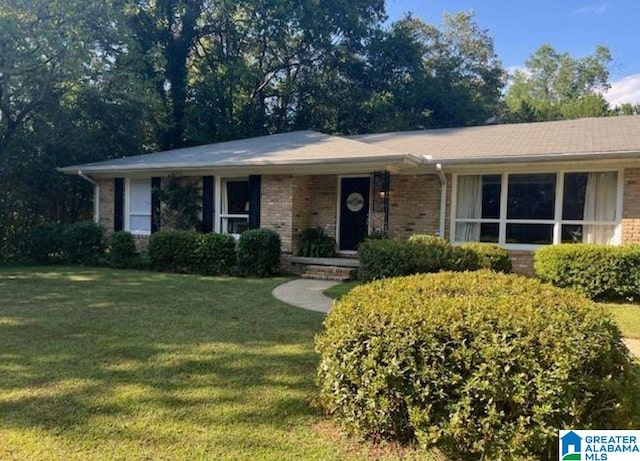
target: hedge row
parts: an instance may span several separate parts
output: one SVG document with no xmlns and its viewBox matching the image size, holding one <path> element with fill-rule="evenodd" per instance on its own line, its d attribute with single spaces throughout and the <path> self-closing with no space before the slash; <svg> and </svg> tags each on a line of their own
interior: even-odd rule
<svg viewBox="0 0 640 461">
<path fill-rule="evenodd" d="M 475 243 L 458 246 L 452 245 L 442 238 L 430 235 L 414 235 L 408 240 L 371 239 L 362 243 L 357 251 L 360 262 L 359 278 L 366 281 L 402 276 L 420 273 L 430 273 L 444 271 L 471 271 L 481 269 L 489 269 L 499 272 L 511 272 L 512 268 L 511 262 L 507 251 L 495 245 L 480 243 Z"/>
<path fill-rule="evenodd" d="M 640 298 L 640 245 L 611 246 L 588 244 L 565 244 L 545 247 L 537 251 L 534 256 L 534 267 L 536 275 L 543 281 L 551 283 L 556 286 L 572 288 L 592 299 L 625 299 L 632 300 Z"/>
<path fill-rule="evenodd" d="M 261 229 L 251 230 L 243 233 L 238 242 L 229 234 L 203 234 L 187 231 L 163 231 L 154 233 L 150 238 L 147 256 L 138 254 L 133 235 L 125 231 L 114 232 L 106 242 L 103 228 L 94 222 L 85 221 L 66 226 L 59 223 L 47 223 L 33 227 L 22 239 L 22 260 L 45 264 L 63 263 L 92 265 L 104 264 L 117 268 L 148 268 L 160 271 L 209 275 L 229 274 L 267 277 L 276 274 L 279 269 L 281 244 L 279 235 L 271 230 Z"/>
<path fill-rule="evenodd" d="M 93 265 L 99 262 L 103 254 L 105 248 L 103 228 L 91 221 L 83 221 L 69 225 L 58 223 L 45 223 L 34 227 L 28 230 L 22 239 L 21 249 L 22 259 L 42 264 L 64 263 Z"/>
<path fill-rule="evenodd" d="M 509 461 L 518 459 L 557 460 L 557 429 L 569 427 L 608 429 L 633 428 L 640 424 L 640 373 L 622 342 L 618 328 L 608 317 L 604 308 L 569 290 L 560 289 L 536 280 L 484 270 L 479 272 L 430 274 L 383 280 L 356 287 L 336 304 L 325 321 L 325 331 L 315 339 L 320 357 L 318 380 L 321 405 L 352 432 L 375 440 L 388 439 L 418 443 L 423 447 L 439 446 L 451 459 Z"/>
<path fill-rule="evenodd" d="M 148 256 L 151 269 L 161 271 L 210 275 L 230 274 L 241 275 L 255 275 L 261 277 L 266 277 L 277 274 L 279 267 L 281 244 L 278 234 L 270 230 L 262 229 L 257 229 L 244 232 L 237 243 L 231 235 L 225 234 L 201 234 L 190 231 L 161 231 L 152 235 L 149 242 Z"/>
</svg>

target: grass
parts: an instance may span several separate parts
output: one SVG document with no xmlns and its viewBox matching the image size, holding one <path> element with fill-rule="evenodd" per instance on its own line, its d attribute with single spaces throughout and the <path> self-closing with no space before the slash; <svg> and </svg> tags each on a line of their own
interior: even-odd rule
<svg viewBox="0 0 640 461">
<path fill-rule="evenodd" d="M 375 446 L 349 439 L 312 406 L 316 360 L 312 338 L 321 328 L 324 315 L 287 306 L 273 299 L 269 291 L 285 279 L 233 279 L 80 268 L 0 268 L 0 459 L 27 460 L 255 460 L 369 460 L 425 459 L 425 454 L 392 445 Z M 637 306 L 609 305 L 626 336 L 640 338 Z M 326 293 L 337 299 L 358 283 L 336 285 Z"/>
<path fill-rule="evenodd" d="M 0 268 L 0 459 L 29 460 L 297 460 L 420 459 L 417 452 L 392 446 L 380 447 L 349 440 L 312 406 L 316 358 L 312 338 L 321 328 L 323 315 L 288 306 L 273 299 L 269 291 L 284 279 L 244 280 L 125 271 L 57 267 L 53 268 Z"/>
<path fill-rule="evenodd" d="M 607 307 L 612 317 L 616 321 L 624 336 L 630 338 L 640 339 L 640 306 L 632 304 L 606 304 Z"/>
<path fill-rule="evenodd" d="M 363 283 L 359 281 L 351 281 L 344 283 L 338 284 L 331 287 L 324 291 L 324 294 L 330 298 L 338 300 L 356 286 L 357 286 Z"/>
</svg>

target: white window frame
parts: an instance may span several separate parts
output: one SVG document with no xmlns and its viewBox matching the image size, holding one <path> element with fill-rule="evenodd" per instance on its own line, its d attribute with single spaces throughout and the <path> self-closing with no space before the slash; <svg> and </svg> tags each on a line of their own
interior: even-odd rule
<svg viewBox="0 0 640 461">
<path fill-rule="evenodd" d="M 227 182 L 242 181 L 248 182 L 249 180 L 248 176 L 232 177 L 223 177 L 215 176 L 215 194 L 216 202 L 214 219 L 215 217 L 215 224 L 214 229 L 216 233 L 227 233 L 225 225 L 223 229 L 222 223 L 223 219 L 239 218 L 243 218 L 249 221 L 249 213 L 243 214 L 231 214 L 226 212 L 227 207 L 226 198 L 226 190 L 223 194 L 223 191 L 226 187 Z M 237 239 L 239 238 L 240 234 L 230 234 Z"/>
<path fill-rule="evenodd" d="M 542 224 L 553 225 L 552 241 L 553 245 L 561 243 L 563 225 L 590 225 L 615 226 L 612 244 L 618 246 L 621 242 L 621 233 L 623 190 L 624 180 L 624 169 L 603 167 L 596 169 L 567 168 L 550 170 L 512 171 L 488 171 L 457 173 L 453 174 L 450 225 L 450 239 L 452 243 L 457 244 L 468 243 L 456 241 L 456 223 L 499 223 L 499 234 L 498 245 L 511 250 L 529 250 L 533 251 L 548 245 L 506 243 L 506 230 L 507 224 Z M 602 221 L 566 220 L 562 219 L 564 192 L 564 179 L 566 174 L 575 173 L 597 173 L 601 172 L 617 172 L 616 221 Z M 507 219 L 508 180 L 510 175 L 523 174 L 551 174 L 556 174 L 556 184 L 554 218 L 546 220 L 526 219 Z M 469 175 L 501 175 L 500 219 L 487 218 L 469 219 L 456 217 L 457 211 L 458 177 Z"/>
<path fill-rule="evenodd" d="M 131 213 L 130 204 L 131 206 L 131 190 L 132 192 L 131 183 L 133 181 L 139 181 L 143 180 L 148 181 L 150 194 L 152 194 L 151 178 L 125 178 L 124 211 L 124 229 L 134 235 L 143 236 L 147 236 L 151 235 L 151 228 L 152 208 L 151 201 L 149 208 L 148 213 Z M 131 215 L 143 217 L 148 217 L 149 223 L 149 231 L 131 230 Z"/>
</svg>

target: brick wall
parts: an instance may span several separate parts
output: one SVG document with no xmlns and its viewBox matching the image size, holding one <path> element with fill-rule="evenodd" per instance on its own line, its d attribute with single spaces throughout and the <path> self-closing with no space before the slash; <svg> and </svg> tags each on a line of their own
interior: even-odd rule
<svg viewBox="0 0 640 461">
<path fill-rule="evenodd" d="M 106 179 L 99 179 L 95 181 L 99 184 L 100 192 L 99 215 L 99 223 L 105 230 L 106 235 L 113 233 L 114 225 L 114 178 L 108 178 Z"/>
<path fill-rule="evenodd" d="M 622 244 L 640 243 L 640 168 L 624 169 L 623 198 L 622 223 Z"/>
<path fill-rule="evenodd" d="M 293 250 L 293 205 L 294 177 L 286 175 L 262 175 L 261 196 L 261 227 L 274 230 L 280 235 L 282 242 L 282 251 L 290 254 Z"/>
<path fill-rule="evenodd" d="M 522 251 L 510 250 L 508 251 L 513 267 L 513 272 L 517 274 L 524 275 L 530 277 L 534 277 L 533 262 L 533 257 L 534 253 L 531 251 Z"/>
<path fill-rule="evenodd" d="M 311 220 L 310 227 L 320 227 L 324 229 L 327 234 L 336 239 L 337 196 L 338 180 L 337 175 L 317 175 L 310 177 L 311 197 Z"/>
<path fill-rule="evenodd" d="M 313 192 L 311 188 L 311 177 L 307 176 L 297 176 L 292 178 L 292 240 L 291 244 L 293 253 L 297 253 L 297 242 L 299 234 L 304 230 L 311 227 L 311 220 L 312 200 Z"/>
<path fill-rule="evenodd" d="M 422 233 L 435 234 L 439 231 L 440 181 L 437 175 L 396 175 L 392 174 L 390 178 L 389 223 L 389 232 L 392 237 L 406 238 L 415 233 Z"/>
</svg>

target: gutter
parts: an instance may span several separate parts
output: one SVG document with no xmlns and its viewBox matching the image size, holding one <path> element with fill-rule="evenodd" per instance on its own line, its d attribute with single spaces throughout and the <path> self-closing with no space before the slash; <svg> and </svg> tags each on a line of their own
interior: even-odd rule
<svg viewBox="0 0 640 461">
<path fill-rule="evenodd" d="M 184 170 L 194 171 L 208 169 L 247 168 L 251 167 L 258 168 L 285 167 L 327 165 L 359 164 L 376 163 L 403 163 L 415 166 L 423 164 L 421 157 L 415 154 L 401 154 L 372 155 L 364 157 L 345 157 L 334 159 L 319 158 L 270 161 L 250 161 L 239 163 L 230 162 L 212 163 L 199 163 L 185 162 L 145 164 L 103 166 L 88 164 L 58 168 L 59 172 L 70 174 L 78 172 L 78 167 L 83 167 L 85 171 L 96 174 L 133 173 L 139 171 L 161 171 Z"/>
<path fill-rule="evenodd" d="M 440 237 L 444 239 L 445 237 L 446 213 L 447 189 L 447 180 L 445 175 L 443 171 L 443 167 L 441 163 L 437 163 L 435 166 L 441 184 L 440 205 L 440 210 L 439 233 Z"/>
<path fill-rule="evenodd" d="M 90 183 L 94 186 L 94 222 L 99 225 L 100 215 L 100 185 L 95 181 L 83 173 L 82 170 L 78 170 L 77 173 L 80 177 Z"/>
<path fill-rule="evenodd" d="M 466 165 L 483 164 L 500 164 L 523 163 L 531 163 L 561 161 L 578 161 L 634 159 L 639 159 L 640 153 L 637 149 L 632 151 L 611 151 L 592 153 L 563 153 L 541 154 L 516 155 L 512 156 L 507 155 L 499 156 L 467 157 L 440 158 L 438 161 L 447 165 L 457 165 L 462 164 Z"/>
</svg>

